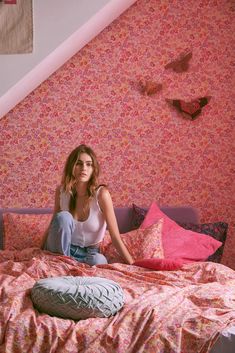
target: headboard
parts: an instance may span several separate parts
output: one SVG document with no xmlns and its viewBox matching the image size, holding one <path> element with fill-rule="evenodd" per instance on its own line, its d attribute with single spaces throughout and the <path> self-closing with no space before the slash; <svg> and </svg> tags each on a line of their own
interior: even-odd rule
<svg viewBox="0 0 235 353">
<path fill-rule="evenodd" d="M 185 223 L 183 222 L 195 223 L 199 223 L 199 215 L 197 209 L 189 206 L 182 206 L 178 207 L 165 206 L 160 209 L 169 217 L 175 221 Z M 32 214 L 52 214 L 52 208 L 0 208 L 0 249 L 4 248 L 3 247 L 3 219 L 2 217 L 3 213 L 9 213 Z M 117 219 L 118 224 L 120 233 L 124 233 L 130 231 L 131 227 L 132 214 L 133 210 L 132 207 L 115 207 L 115 212 Z"/>
</svg>

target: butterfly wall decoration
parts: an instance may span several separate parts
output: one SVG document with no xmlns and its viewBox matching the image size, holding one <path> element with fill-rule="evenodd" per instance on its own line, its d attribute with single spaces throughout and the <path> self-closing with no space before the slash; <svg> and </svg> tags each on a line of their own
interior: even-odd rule
<svg viewBox="0 0 235 353">
<path fill-rule="evenodd" d="M 181 99 L 171 99 L 165 98 L 166 102 L 176 109 L 183 117 L 190 120 L 194 120 L 201 114 L 203 107 L 207 105 L 212 97 L 208 96 L 202 96 L 204 97 L 197 98 L 190 101 L 185 101 Z M 192 56 L 192 50 L 187 49 L 177 57 L 178 58 L 168 63 L 164 68 L 167 69 L 171 69 L 177 73 L 181 73 L 187 71 L 189 67 L 189 63 Z M 137 84 L 139 90 L 143 95 L 150 96 L 154 95 L 163 89 L 163 84 L 150 80 L 140 80 Z"/>
<path fill-rule="evenodd" d="M 145 95 L 150 96 L 155 94 L 162 90 L 162 85 L 163 84 L 148 80 L 144 81 L 142 79 L 139 83 L 139 88 L 142 94 Z"/>
<path fill-rule="evenodd" d="M 191 120 L 195 120 L 200 114 L 202 112 L 202 108 L 209 103 L 209 102 L 211 98 L 210 96 L 206 96 L 204 97 L 199 98 L 189 101 L 191 102 L 187 102 L 183 100 L 177 99 L 166 99 L 166 101 L 174 107 L 175 107 L 178 112 L 182 114 L 183 117 Z"/>
<path fill-rule="evenodd" d="M 180 54 L 178 58 L 165 65 L 165 69 L 172 69 L 174 72 L 179 73 L 187 71 L 189 67 L 189 62 L 192 57 L 192 51 L 187 51 L 185 52 Z"/>
</svg>

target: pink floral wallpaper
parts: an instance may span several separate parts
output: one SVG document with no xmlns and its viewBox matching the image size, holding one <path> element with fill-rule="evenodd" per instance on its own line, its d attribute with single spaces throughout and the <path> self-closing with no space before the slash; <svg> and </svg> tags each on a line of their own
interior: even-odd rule
<svg viewBox="0 0 235 353">
<path fill-rule="evenodd" d="M 234 199 L 234 79 L 234 24 L 235 6 L 232 0 L 195 1 L 191 0 L 139 0 L 24 100 L 0 121 L 1 138 L 0 171 L 1 178 L 0 191 L 1 207 L 52 207 L 55 187 L 59 181 L 66 156 L 77 144 L 86 143 L 93 147 L 100 159 L 102 170 L 101 181 L 108 184 L 116 206 L 131 205 L 133 201 L 140 206 L 149 205 L 153 199 L 161 205 L 192 205 L 200 210 L 201 221 L 227 221 L 230 228 L 224 254 L 223 263 L 235 269 Z M 165 100 L 177 98 L 187 101 L 205 95 L 212 96 L 211 100 L 196 120 L 190 121 L 180 116 Z M 165 65 L 187 49 L 192 50 L 193 54 L 188 71 L 180 73 L 164 69 Z M 151 96 L 143 96 L 137 87 L 140 79 L 150 79 L 163 85 L 163 90 Z"/>
</svg>

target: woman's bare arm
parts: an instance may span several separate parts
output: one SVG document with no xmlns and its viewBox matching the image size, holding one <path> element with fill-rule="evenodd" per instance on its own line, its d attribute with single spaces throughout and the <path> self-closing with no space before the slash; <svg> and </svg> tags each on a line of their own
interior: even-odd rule
<svg viewBox="0 0 235 353">
<path fill-rule="evenodd" d="M 99 196 L 99 202 L 100 206 L 105 218 L 113 244 L 119 253 L 123 258 L 127 264 L 131 264 L 134 262 L 133 259 L 128 250 L 122 241 L 119 231 L 112 201 L 111 196 L 107 188 L 103 187 L 100 191 Z"/>
<path fill-rule="evenodd" d="M 59 185 L 58 185 L 55 192 L 55 197 L 54 206 L 53 215 L 60 211 L 60 190 L 61 186 Z"/>
</svg>

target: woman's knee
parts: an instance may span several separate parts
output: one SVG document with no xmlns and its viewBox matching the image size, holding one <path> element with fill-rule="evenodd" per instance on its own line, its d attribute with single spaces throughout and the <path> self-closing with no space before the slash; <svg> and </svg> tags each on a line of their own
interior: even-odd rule
<svg viewBox="0 0 235 353">
<path fill-rule="evenodd" d="M 45 249 L 50 251 L 53 252 L 61 253 L 68 256 L 70 255 L 71 236 L 74 229 L 74 224 L 72 216 L 69 212 L 65 211 L 63 211 L 54 215 L 54 216 L 49 229 L 48 235 L 45 246 Z"/>
<path fill-rule="evenodd" d="M 87 261 L 85 262 L 91 266 L 98 265 L 108 264 L 106 263 L 108 263 L 106 258 L 103 254 L 99 253 L 97 253 L 90 256 L 87 256 Z"/>
<path fill-rule="evenodd" d="M 57 212 L 54 217 L 56 219 L 62 222 L 65 221 L 71 221 L 73 218 L 72 214 L 68 211 L 59 211 L 61 212 Z"/>
<path fill-rule="evenodd" d="M 57 213 L 54 216 L 53 221 L 52 219 L 52 224 L 54 224 L 58 225 L 63 228 L 65 227 L 72 226 L 73 224 L 73 218 L 70 212 L 66 211 L 61 211 Z"/>
</svg>

